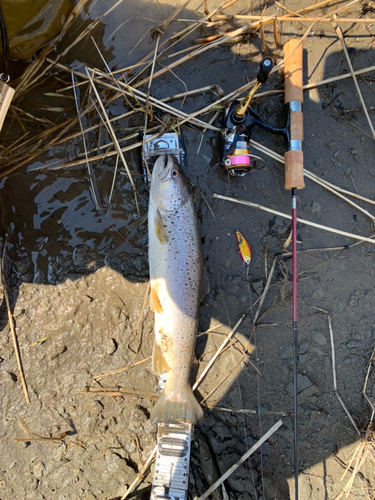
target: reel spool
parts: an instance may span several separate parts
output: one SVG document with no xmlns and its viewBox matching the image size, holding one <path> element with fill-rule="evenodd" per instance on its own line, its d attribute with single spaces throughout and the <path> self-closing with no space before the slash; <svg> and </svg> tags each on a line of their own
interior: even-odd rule
<svg viewBox="0 0 375 500">
<path fill-rule="evenodd" d="M 241 136 L 237 142 L 234 150 L 232 154 L 228 155 L 224 163 L 224 170 L 228 172 L 231 176 L 239 177 L 243 176 L 249 172 L 255 170 L 259 170 L 265 167 L 266 163 L 261 157 L 254 155 L 250 154 L 246 140 L 245 136 Z M 260 162 L 260 166 L 258 166 L 258 162 Z"/>
</svg>

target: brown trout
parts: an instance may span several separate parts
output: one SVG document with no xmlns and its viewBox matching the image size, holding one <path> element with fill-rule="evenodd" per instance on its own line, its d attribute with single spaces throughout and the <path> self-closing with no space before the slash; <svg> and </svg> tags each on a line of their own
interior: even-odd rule
<svg viewBox="0 0 375 500">
<path fill-rule="evenodd" d="M 203 260 L 197 215 L 186 177 L 176 159 L 173 155 L 161 155 L 155 163 L 152 175 L 148 215 L 149 257 L 151 292 L 151 308 L 155 314 L 155 341 L 153 351 L 153 370 L 156 375 L 168 373 L 166 385 L 151 413 L 151 421 L 163 422 L 180 421 L 194 424 L 203 417 L 203 412 L 193 393 L 189 381 L 189 375 L 194 355 L 200 301 L 202 292 L 203 270 Z"/>
</svg>

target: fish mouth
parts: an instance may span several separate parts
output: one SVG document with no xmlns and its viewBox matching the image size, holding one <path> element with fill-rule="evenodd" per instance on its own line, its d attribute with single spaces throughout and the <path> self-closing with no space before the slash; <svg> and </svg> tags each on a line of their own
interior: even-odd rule
<svg viewBox="0 0 375 500">
<path fill-rule="evenodd" d="M 164 165 L 162 168 L 162 169 L 159 176 L 159 180 L 163 182 L 164 181 L 167 179 L 171 166 L 168 167 L 169 162 L 169 158 L 167 155 L 163 155 Z"/>
</svg>

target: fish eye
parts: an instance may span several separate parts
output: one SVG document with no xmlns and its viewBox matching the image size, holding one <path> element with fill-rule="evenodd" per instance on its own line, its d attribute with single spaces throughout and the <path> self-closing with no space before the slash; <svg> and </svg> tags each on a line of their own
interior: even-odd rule
<svg viewBox="0 0 375 500">
<path fill-rule="evenodd" d="M 174 168 L 171 172 L 171 174 L 173 178 L 177 178 L 179 174 L 179 172 L 175 169 Z"/>
</svg>

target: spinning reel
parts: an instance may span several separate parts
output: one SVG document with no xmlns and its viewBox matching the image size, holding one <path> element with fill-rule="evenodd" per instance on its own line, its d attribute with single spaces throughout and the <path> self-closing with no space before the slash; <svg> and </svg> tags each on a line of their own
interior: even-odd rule
<svg viewBox="0 0 375 500">
<path fill-rule="evenodd" d="M 226 110 L 224 126 L 222 131 L 223 141 L 223 148 L 221 162 L 224 168 L 231 176 L 242 176 L 252 170 L 258 170 L 264 167 L 265 163 L 263 159 L 257 156 L 250 154 L 250 140 L 253 126 L 257 125 L 274 134 L 283 135 L 288 144 L 289 138 L 289 114 L 285 128 L 276 128 L 272 126 L 260 117 L 250 106 L 251 99 L 262 84 L 266 82 L 273 66 L 273 60 L 268 57 L 262 59 L 257 76 L 257 82 L 242 101 L 234 101 Z M 253 160 L 261 161 L 262 165 L 260 167 L 253 164 Z"/>
</svg>

